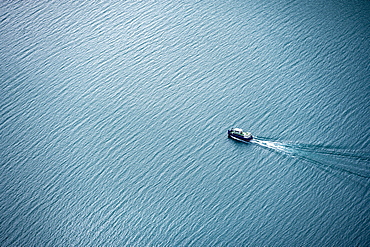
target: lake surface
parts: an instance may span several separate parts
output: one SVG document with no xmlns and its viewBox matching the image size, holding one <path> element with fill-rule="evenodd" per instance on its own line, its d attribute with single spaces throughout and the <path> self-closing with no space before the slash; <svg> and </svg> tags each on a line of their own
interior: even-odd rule
<svg viewBox="0 0 370 247">
<path fill-rule="evenodd" d="M 234 1 L 131 1 L 1 1 L 0 9 L 0 246 L 370 246 L 370 241 L 370 5 L 370 1 Z M 227 138 L 227 130 L 232 127 L 239 127 L 254 134 L 255 138 L 251 143 L 240 143 Z"/>
</svg>

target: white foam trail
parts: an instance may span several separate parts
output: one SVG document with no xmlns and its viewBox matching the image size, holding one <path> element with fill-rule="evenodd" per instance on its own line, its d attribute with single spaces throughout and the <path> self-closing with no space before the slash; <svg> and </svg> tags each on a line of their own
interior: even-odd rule
<svg viewBox="0 0 370 247">
<path fill-rule="evenodd" d="M 356 167 L 343 166 L 338 160 L 331 160 L 324 156 L 320 157 L 319 154 L 328 155 L 332 155 L 332 158 L 339 155 L 342 158 L 355 158 L 358 160 L 363 160 L 368 161 L 367 157 L 363 158 L 363 157 L 354 156 L 346 154 L 342 154 L 338 152 L 326 151 L 303 148 L 301 148 L 298 146 L 293 146 L 288 144 L 284 144 L 279 142 L 267 141 L 254 139 L 249 142 L 257 144 L 263 147 L 271 149 L 278 152 L 281 152 L 290 156 L 305 160 L 320 167 L 329 167 L 338 171 L 346 172 L 346 173 L 354 175 L 365 178 L 370 178 L 369 173 L 370 171 L 367 165 L 361 170 L 358 163 Z"/>
<path fill-rule="evenodd" d="M 250 141 L 264 147 L 266 147 L 274 150 L 279 151 L 286 153 L 291 154 L 293 153 L 292 149 L 287 147 L 283 144 L 279 142 L 266 141 L 262 141 L 257 139 L 253 139 L 255 140 Z"/>
</svg>

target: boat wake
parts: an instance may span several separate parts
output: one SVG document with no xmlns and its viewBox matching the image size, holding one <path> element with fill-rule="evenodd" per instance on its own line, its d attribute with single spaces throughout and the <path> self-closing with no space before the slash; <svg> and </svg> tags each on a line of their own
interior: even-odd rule
<svg viewBox="0 0 370 247">
<path fill-rule="evenodd" d="M 351 150 L 320 145 L 314 145 L 294 143 L 285 143 L 262 138 L 256 138 L 250 142 L 277 152 L 299 159 L 304 160 L 312 164 L 321 169 L 327 170 L 330 169 L 331 171 L 335 170 L 340 172 L 344 172 L 359 177 L 369 179 L 370 177 L 370 153 L 355 150 Z"/>
<path fill-rule="evenodd" d="M 276 151 L 284 152 L 284 153 L 288 154 L 292 154 L 294 153 L 291 147 L 289 147 L 285 144 L 278 142 L 268 141 L 264 141 L 256 139 L 250 141 L 251 143 L 255 143 L 261 146 L 272 149 Z"/>
</svg>

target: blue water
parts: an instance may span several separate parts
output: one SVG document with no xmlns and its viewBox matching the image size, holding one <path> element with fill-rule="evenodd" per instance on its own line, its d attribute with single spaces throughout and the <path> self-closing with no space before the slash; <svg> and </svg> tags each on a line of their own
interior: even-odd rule
<svg viewBox="0 0 370 247">
<path fill-rule="evenodd" d="M 370 1 L 319 0 L 315 1 L 113 1 L 1 1 L 0 9 L 0 246 L 370 246 L 370 211 Z M 250 143 L 240 143 L 227 138 L 227 129 L 239 126 L 257 137 Z"/>
</svg>

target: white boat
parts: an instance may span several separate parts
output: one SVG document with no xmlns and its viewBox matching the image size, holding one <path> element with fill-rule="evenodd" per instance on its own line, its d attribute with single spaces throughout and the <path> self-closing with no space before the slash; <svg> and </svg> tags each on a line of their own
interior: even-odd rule
<svg viewBox="0 0 370 247">
<path fill-rule="evenodd" d="M 241 128 L 233 128 L 229 130 L 228 131 L 228 137 L 233 139 L 235 140 L 247 142 L 251 141 L 253 138 L 252 134 L 248 132 L 244 132 Z"/>
</svg>

